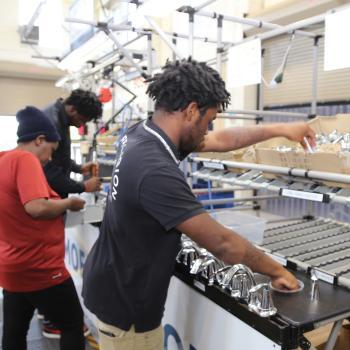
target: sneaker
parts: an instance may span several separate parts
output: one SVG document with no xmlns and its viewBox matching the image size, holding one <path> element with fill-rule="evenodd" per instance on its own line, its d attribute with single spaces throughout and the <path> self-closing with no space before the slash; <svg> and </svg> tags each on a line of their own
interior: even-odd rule
<svg viewBox="0 0 350 350">
<path fill-rule="evenodd" d="M 48 320 L 44 320 L 43 323 L 43 328 L 42 333 L 44 337 L 51 339 L 59 339 L 61 335 L 61 331 L 54 325 L 49 321 Z"/>
<path fill-rule="evenodd" d="M 49 321 L 46 321 L 46 319 L 43 323 L 43 329 L 42 333 L 44 337 L 51 339 L 60 339 L 61 333 L 61 332 L 54 324 Z M 87 337 L 91 332 L 89 328 L 85 325 L 84 326 L 84 336 Z"/>
</svg>

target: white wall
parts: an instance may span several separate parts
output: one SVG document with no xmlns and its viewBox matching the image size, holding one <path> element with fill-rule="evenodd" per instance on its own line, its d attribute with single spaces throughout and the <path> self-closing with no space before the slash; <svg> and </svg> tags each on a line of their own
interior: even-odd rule
<svg viewBox="0 0 350 350">
<path fill-rule="evenodd" d="M 44 60 L 38 59 L 33 59 L 31 56 L 37 53 L 29 45 L 21 44 L 18 29 L 18 0 L 12 1 L 0 0 L 0 7 L 2 10 L 0 13 L 0 115 L 14 115 L 18 109 L 22 108 L 26 105 L 31 104 L 40 107 L 44 106 L 60 96 L 64 92 L 54 87 L 54 82 L 63 74 Z"/>
<path fill-rule="evenodd" d="M 55 87 L 54 85 L 54 81 L 35 79 L 8 78 L 0 76 L 0 115 L 15 115 L 16 112 L 27 105 L 33 105 L 39 108 L 41 108 L 55 100 L 63 94 L 62 90 Z"/>
</svg>

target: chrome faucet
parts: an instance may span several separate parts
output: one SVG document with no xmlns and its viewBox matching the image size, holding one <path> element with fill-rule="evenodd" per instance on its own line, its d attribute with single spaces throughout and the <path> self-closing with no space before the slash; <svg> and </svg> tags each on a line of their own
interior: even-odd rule
<svg viewBox="0 0 350 350">
<path fill-rule="evenodd" d="M 262 317 L 268 317 L 276 314 L 277 310 L 274 306 L 271 295 L 270 287 L 268 283 L 262 283 L 253 287 L 249 290 L 248 309 L 252 311 Z"/>
<path fill-rule="evenodd" d="M 208 283 L 208 285 L 213 285 L 214 283 L 217 272 L 225 266 L 224 263 L 219 260 L 211 254 L 209 252 L 205 252 L 207 253 L 203 254 L 193 262 L 190 272 L 192 274 L 197 274 L 201 273 L 202 276 L 207 279 Z"/>
<path fill-rule="evenodd" d="M 254 275 L 250 268 L 242 264 L 236 264 L 226 270 L 221 278 L 219 283 L 223 289 L 228 289 L 231 293 L 231 297 L 247 300 L 249 295 L 249 291 L 252 287 L 256 285 Z"/>
<path fill-rule="evenodd" d="M 231 266 L 226 265 L 215 257 L 205 249 L 198 247 L 195 242 L 184 236 L 182 238 L 182 247 L 176 258 L 177 262 L 184 264 L 190 268 L 190 274 L 200 274 L 208 281 L 208 285 L 213 285 L 215 281 L 224 289 L 229 290 L 232 297 L 243 300 L 248 302 L 249 309 L 262 317 L 267 317 L 276 314 L 277 310 L 273 304 L 269 285 L 266 283 L 256 284 L 253 272 L 246 266 L 242 264 L 238 264 Z M 315 286 L 316 289 L 316 281 Z"/>
<path fill-rule="evenodd" d="M 193 241 L 188 240 L 184 239 L 183 241 L 182 239 L 182 247 L 178 254 L 176 258 L 176 261 L 185 265 L 191 268 L 194 261 L 199 257 L 201 253 L 200 248 L 198 248 Z"/>
</svg>

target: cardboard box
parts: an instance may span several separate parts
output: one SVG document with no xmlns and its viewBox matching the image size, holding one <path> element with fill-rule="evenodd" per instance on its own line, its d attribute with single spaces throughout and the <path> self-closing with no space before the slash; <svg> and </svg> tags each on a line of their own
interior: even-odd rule
<svg viewBox="0 0 350 350">
<path fill-rule="evenodd" d="M 310 121 L 309 123 L 312 128 L 316 133 L 320 133 L 322 132 L 328 134 L 334 130 L 335 129 L 342 133 L 346 133 L 350 132 L 350 114 L 338 114 L 334 116 L 320 116 Z"/>
<path fill-rule="evenodd" d="M 255 150 L 256 159 L 257 163 L 294 168 L 300 168 L 304 169 L 345 174 L 350 174 L 350 154 L 347 152 L 342 152 L 339 145 L 322 145 L 320 151 L 313 153 L 306 153 L 301 146 L 284 138 L 275 138 L 256 145 Z M 350 114 L 337 114 L 339 115 L 328 117 L 318 117 L 308 123 L 317 134 L 322 133 L 329 134 L 335 129 L 342 133 L 350 132 Z M 276 147 L 283 145 L 296 148 L 292 151 L 283 152 L 276 150 Z M 340 187 L 350 187 L 350 184 L 344 184 L 333 182 L 322 182 L 325 184 Z"/>
<path fill-rule="evenodd" d="M 198 157 L 201 157 L 211 159 L 215 159 L 231 161 L 240 162 L 255 163 L 256 161 L 255 156 L 255 152 L 254 147 L 249 147 L 245 148 L 242 148 L 234 151 L 224 152 L 198 152 Z"/>
</svg>

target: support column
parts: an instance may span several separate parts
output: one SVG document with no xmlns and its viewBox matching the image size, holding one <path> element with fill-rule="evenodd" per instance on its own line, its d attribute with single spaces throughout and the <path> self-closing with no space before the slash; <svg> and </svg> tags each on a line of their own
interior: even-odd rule
<svg viewBox="0 0 350 350">
<path fill-rule="evenodd" d="M 194 11 L 190 11 L 192 12 L 189 12 L 189 48 L 189 52 L 188 56 L 191 56 L 193 59 L 194 47 Z"/>
<path fill-rule="evenodd" d="M 219 15 L 217 19 L 217 61 L 216 68 L 220 75 L 222 74 L 222 52 L 223 54 L 222 40 L 223 20 L 223 16 L 221 15 Z"/>
<path fill-rule="evenodd" d="M 312 92 L 311 111 L 311 115 L 316 115 L 317 111 L 317 95 L 318 75 L 318 56 L 319 40 L 322 36 L 318 36 L 314 38 L 313 53 L 313 60 L 312 81 Z"/>
</svg>

